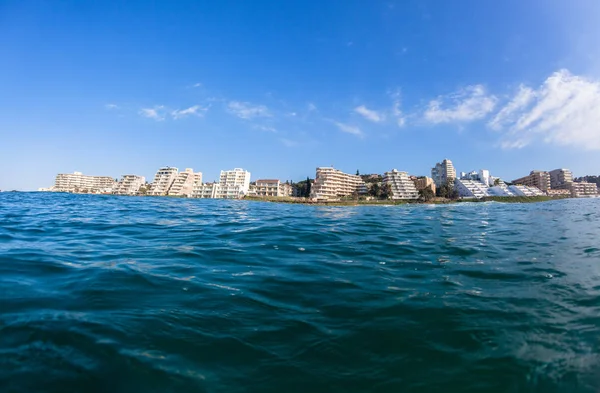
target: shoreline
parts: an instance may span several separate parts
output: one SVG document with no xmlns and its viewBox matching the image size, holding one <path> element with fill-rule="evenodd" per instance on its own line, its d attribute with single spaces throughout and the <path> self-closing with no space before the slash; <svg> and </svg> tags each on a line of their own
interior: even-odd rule
<svg viewBox="0 0 600 393">
<path fill-rule="evenodd" d="M 384 206 L 407 205 L 429 205 L 433 204 L 438 205 L 455 204 L 471 202 L 476 203 L 490 202 L 509 203 L 531 203 L 546 202 L 567 199 L 578 199 L 576 198 L 562 196 L 558 197 L 548 196 L 535 196 L 529 197 L 525 196 L 519 197 L 486 197 L 479 199 L 461 199 L 453 200 L 442 198 L 436 198 L 430 201 L 410 200 L 367 200 L 329 201 L 315 201 L 300 199 L 281 197 L 250 197 L 246 196 L 240 200 L 255 202 L 262 202 L 288 204 L 295 204 L 319 206 Z"/>
</svg>

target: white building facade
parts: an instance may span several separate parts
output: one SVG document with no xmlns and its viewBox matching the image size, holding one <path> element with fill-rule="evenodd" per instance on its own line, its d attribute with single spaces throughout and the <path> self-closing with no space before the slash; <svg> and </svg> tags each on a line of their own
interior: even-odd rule
<svg viewBox="0 0 600 393">
<path fill-rule="evenodd" d="M 453 183 L 456 178 L 456 171 L 451 160 L 445 159 L 440 163 L 436 163 L 435 167 L 432 168 L 431 171 L 432 178 L 437 188 L 448 183 Z"/>
<path fill-rule="evenodd" d="M 144 176 L 132 175 L 123 175 L 121 179 L 116 186 L 113 193 L 119 195 L 136 195 L 140 187 L 144 185 L 146 181 Z"/>
<path fill-rule="evenodd" d="M 218 189 L 217 190 L 217 198 L 230 199 L 239 199 L 248 194 L 249 190 L 251 173 L 241 168 L 234 168 L 236 169 L 225 171 L 221 171 Z"/>
<path fill-rule="evenodd" d="M 178 168 L 174 167 L 162 167 L 156 173 L 148 195 L 161 196 L 167 195 L 173 183 L 178 176 Z"/>
<path fill-rule="evenodd" d="M 319 167 L 316 171 L 316 176 L 311 188 L 310 198 L 318 200 L 337 200 L 343 197 L 351 196 L 355 194 L 366 194 L 366 186 L 361 177 L 345 173 L 332 167 Z"/>
<path fill-rule="evenodd" d="M 398 171 L 396 168 L 392 170 L 384 173 L 383 180 L 383 184 L 389 184 L 391 188 L 392 194 L 392 198 L 397 200 L 402 199 L 412 200 L 410 199 L 418 199 L 419 195 L 414 182 L 410 178 L 407 172 Z"/>
<path fill-rule="evenodd" d="M 116 185 L 115 179 L 108 176 L 95 176 L 85 175 L 80 172 L 75 172 L 71 174 L 58 174 L 55 180 L 55 184 L 52 188 L 53 191 L 64 192 L 87 193 L 108 193 L 112 192 Z"/>
<path fill-rule="evenodd" d="M 194 173 L 192 168 L 186 168 L 185 170 L 179 173 L 175 179 L 170 187 L 167 195 L 174 196 L 191 197 L 193 193 L 194 185 L 198 183 L 202 184 L 202 173 L 200 172 Z"/>
</svg>

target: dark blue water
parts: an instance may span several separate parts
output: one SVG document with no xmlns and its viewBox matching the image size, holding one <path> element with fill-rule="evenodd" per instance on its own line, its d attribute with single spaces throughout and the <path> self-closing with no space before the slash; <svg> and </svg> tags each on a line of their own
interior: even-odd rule
<svg viewBox="0 0 600 393">
<path fill-rule="evenodd" d="M 119 197 L 34 193 L 1 193 L 0 198 L 0 392 L 562 392 L 600 392 L 600 200 L 570 200 L 529 204 L 472 203 L 443 206 L 320 207 L 237 201 Z"/>
</svg>

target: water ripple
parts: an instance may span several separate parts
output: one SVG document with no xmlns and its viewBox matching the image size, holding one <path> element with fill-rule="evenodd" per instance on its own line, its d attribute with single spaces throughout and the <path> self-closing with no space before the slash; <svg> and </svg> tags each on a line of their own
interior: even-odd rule
<svg viewBox="0 0 600 393">
<path fill-rule="evenodd" d="M 195 200 L 32 193 L 1 193 L 0 198 L 0 391 L 15 392 L 131 392 L 197 391 L 202 392 L 596 392 L 600 382 L 600 247 L 600 212 L 598 200 L 567 200 L 535 204 L 469 203 L 450 205 L 333 207 L 289 205 L 240 201 Z"/>
</svg>

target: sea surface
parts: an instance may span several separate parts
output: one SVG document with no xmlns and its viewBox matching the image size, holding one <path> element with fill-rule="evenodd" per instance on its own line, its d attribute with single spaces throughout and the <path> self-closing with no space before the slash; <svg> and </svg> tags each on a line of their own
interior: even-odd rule
<svg viewBox="0 0 600 393">
<path fill-rule="evenodd" d="M 41 193 L 0 193 L 0 392 L 508 392 L 600 392 L 600 199 L 559 201 L 527 204 L 471 203 L 444 205 L 330 207 L 239 201 L 127 197 Z"/>
</svg>

